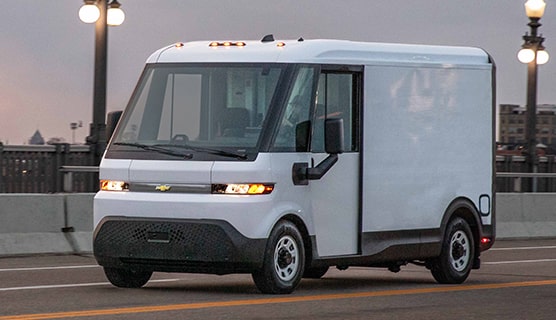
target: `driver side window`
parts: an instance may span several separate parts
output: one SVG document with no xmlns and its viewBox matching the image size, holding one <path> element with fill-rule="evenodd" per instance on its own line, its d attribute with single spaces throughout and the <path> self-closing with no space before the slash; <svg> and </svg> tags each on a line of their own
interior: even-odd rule
<svg viewBox="0 0 556 320">
<path fill-rule="evenodd" d="M 337 118 L 343 119 L 344 127 L 344 147 L 346 152 L 354 151 L 358 151 L 358 117 L 360 90 L 360 73 L 348 72 L 326 71 L 320 74 L 317 92 L 317 96 L 313 121 L 313 128 L 311 144 L 311 152 L 317 153 L 321 153 L 325 152 L 324 131 L 324 124 L 326 119 Z"/>
<path fill-rule="evenodd" d="M 362 99 L 362 67 L 352 66 L 347 71 L 345 66 L 331 70 L 322 70 L 318 78 L 318 85 L 315 96 L 313 89 L 316 75 L 315 68 L 307 66 L 300 69 L 295 79 L 294 85 L 279 123 L 279 129 L 272 150 L 282 152 L 302 152 L 325 153 L 325 131 L 324 124 L 326 119 L 337 118 L 343 119 L 344 127 L 344 147 L 346 152 L 359 151 L 359 118 L 358 114 Z"/>
</svg>

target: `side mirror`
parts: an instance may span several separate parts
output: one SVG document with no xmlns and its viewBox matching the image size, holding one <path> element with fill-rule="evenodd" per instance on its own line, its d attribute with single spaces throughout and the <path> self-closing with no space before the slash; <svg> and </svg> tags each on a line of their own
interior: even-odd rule
<svg viewBox="0 0 556 320">
<path fill-rule="evenodd" d="M 331 154 L 339 154 L 343 153 L 344 149 L 344 136 L 343 119 L 337 118 L 333 118 L 325 120 L 325 149 L 326 153 Z"/>
<path fill-rule="evenodd" d="M 338 154 L 343 153 L 344 149 L 343 143 L 344 141 L 343 119 L 327 119 L 325 122 L 325 150 L 329 155 L 315 167 L 309 167 L 309 163 L 294 163 L 292 170 L 292 178 L 294 185 L 307 185 L 310 180 L 316 180 L 320 179 L 332 168 L 339 158 Z M 307 128 L 307 126 L 298 126 L 296 129 L 296 138 L 305 136 L 303 128 Z"/>
<path fill-rule="evenodd" d="M 106 130 L 106 141 L 110 141 L 111 138 L 116 128 L 118 122 L 122 115 L 123 111 L 114 111 L 109 113 L 108 113 L 107 117 Z"/>
</svg>

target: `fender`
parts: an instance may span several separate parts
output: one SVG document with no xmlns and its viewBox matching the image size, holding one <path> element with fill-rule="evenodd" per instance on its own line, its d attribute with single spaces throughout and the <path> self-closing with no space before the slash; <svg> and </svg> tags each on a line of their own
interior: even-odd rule
<svg viewBox="0 0 556 320">
<path fill-rule="evenodd" d="M 447 208 L 442 219 L 440 228 L 441 234 L 441 239 L 444 239 L 446 229 L 447 225 L 452 218 L 456 216 L 464 218 L 469 224 L 473 233 L 476 251 L 475 252 L 476 258 L 478 258 L 480 254 L 480 240 L 482 236 L 482 224 L 478 210 L 471 200 L 465 197 L 461 197 L 453 200 Z"/>
</svg>

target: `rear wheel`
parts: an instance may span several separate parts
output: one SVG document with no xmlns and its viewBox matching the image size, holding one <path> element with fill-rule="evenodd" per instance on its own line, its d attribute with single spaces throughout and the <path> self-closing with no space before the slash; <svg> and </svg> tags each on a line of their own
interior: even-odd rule
<svg viewBox="0 0 556 320">
<path fill-rule="evenodd" d="M 152 271 L 138 271 L 129 269 L 125 269 L 108 267 L 104 267 L 104 271 L 106 276 L 111 283 L 115 286 L 123 288 L 140 288 L 148 282 L 152 275 Z"/>
<path fill-rule="evenodd" d="M 255 283 L 259 290 L 264 293 L 279 294 L 284 294 L 293 292 L 301 280 L 303 273 L 305 261 L 305 255 L 302 237 L 299 231 L 295 225 L 288 221 L 280 221 L 272 231 L 268 240 L 262 269 L 253 272 L 252 276 Z"/>
<path fill-rule="evenodd" d="M 464 282 L 469 275 L 473 264 L 475 246 L 471 229 L 466 221 L 456 216 L 448 225 L 442 245 L 441 255 L 432 261 L 430 265 L 432 275 L 438 283 L 449 284 L 456 284 Z"/>
</svg>

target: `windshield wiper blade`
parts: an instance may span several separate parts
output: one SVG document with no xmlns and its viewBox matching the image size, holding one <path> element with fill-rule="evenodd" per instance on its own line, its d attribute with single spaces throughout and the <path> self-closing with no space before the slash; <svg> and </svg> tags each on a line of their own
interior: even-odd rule
<svg viewBox="0 0 556 320">
<path fill-rule="evenodd" d="M 153 146 L 164 147 L 173 147 L 192 150 L 195 151 L 204 152 L 217 155 L 228 157 L 235 158 L 242 160 L 246 160 L 248 159 L 247 155 L 243 154 L 235 153 L 222 150 L 218 149 L 212 149 L 210 148 L 193 146 L 188 144 L 157 144 Z"/>
<path fill-rule="evenodd" d="M 186 159 L 190 159 L 194 156 L 193 155 L 188 153 L 182 153 L 171 150 L 158 145 L 150 145 L 138 143 L 137 143 L 115 142 L 114 145 L 130 146 L 139 148 L 150 151 L 154 151 L 163 154 L 179 157 Z"/>
</svg>

